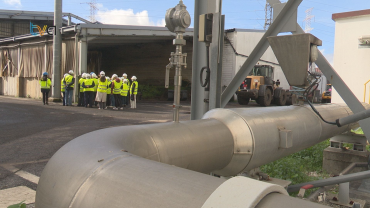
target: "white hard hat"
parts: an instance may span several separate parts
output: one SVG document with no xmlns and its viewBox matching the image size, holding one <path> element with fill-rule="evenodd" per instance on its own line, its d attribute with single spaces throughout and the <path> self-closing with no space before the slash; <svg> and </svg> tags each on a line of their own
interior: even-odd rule
<svg viewBox="0 0 370 208">
<path fill-rule="evenodd" d="M 63 77 L 65 78 L 68 74 L 67 72 L 66 75 L 65 73 Z"/>
<path fill-rule="evenodd" d="M 137 80 L 137 77 L 136 76 L 132 76 L 131 80 L 132 79 L 133 80 Z"/>
<path fill-rule="evenodd" d="M 123 82 L 124 83 L 128 83 L 128 79 L 124 79 Z"/>
<path fill-rule="evenodd" d="M 127 77 L 127 74 L 125 73 L 121 76 L 126 77 Z"/>
<path fill-rule="evenodd" d="M 92 78 L 97 78 L 97 76 L 94 72 L 92 75 Z"/>
<path fill-rule="evenodd" d="M 90 74 L 86 74 L 86 78 L 89 79 L 91 78 L 91 75 Z"/>
<path fill-rule="evenodd" d="M 100 74 L 101 76 L 105 76 L 105 72 L 103 71 L 101 71 Z"/>
<path fill-rule="evenodd" d="M 68 73 L 72 75 L 74 74 L 73 70 L 69 70 L 69 72 Z"/>
<path fill-rule="evenodd" d="M 113 74 L 112 77 L 113 80 L 115 78 L 119 76 L 117 74 Z"/>
<path fill-rule="evenodd" d="M 82 78 L 86 79 L 86 75 L 88 74 L 84 73 L 82 74 Z"/>
<path fill-rule="evenodd" d="M 110 81 L 110 77 L 109 76 L 105 78 L 108 79 L 106 80 Z"/>
</svg>

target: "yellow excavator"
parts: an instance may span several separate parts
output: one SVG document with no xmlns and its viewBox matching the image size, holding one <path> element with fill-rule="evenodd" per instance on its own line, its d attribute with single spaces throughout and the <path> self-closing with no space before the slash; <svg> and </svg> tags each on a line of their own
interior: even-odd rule
<svg viewBox="0 0 370 208">
<path fill-rule="evenodd" d="M 286 105 L 290 105 L 294 102 L 295 96 L 288 90 L 279 87 L 280 83 L 279 80 L 274 81 L 274 67 L 267 65 L 255 65 L 255 66 L 249 76 L 248 75 L 240 86 L 238 91 L 236 92 L 239 105 L 248 105 L 250 100 L 255 100 L 259 105 L 264 106 L 269 106 L 272 102 L 280 106 Z"/>
</svg>

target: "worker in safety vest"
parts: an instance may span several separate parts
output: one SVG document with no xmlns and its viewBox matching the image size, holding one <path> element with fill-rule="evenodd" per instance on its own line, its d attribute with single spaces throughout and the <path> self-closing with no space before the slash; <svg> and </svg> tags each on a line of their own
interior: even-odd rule
<svg viewBox="0 0 370 208">
<path fill-rule="evenodd" d="M 85 107 L 87 108 L 88 104 L 91 109 L 93 104 L 94 98 L 94 88 L 95 84 L 93 80 L 92 78 L 91 80 L 91 75 L 89 74 L 86 75 L 86 79 L 83 83 L 82 86 L 84 89 Z"/>
<path fill-rule="evenodd" d="M 131 84 L 129 79 L 126 77 L 128 77 L 127 73 L 124 73 L 123 76 L 124 79 L 127 79 L 127 84 L 130 89 Z M 130 92 L 129 90 L 127 97 L 128 95 L 128 98 L 126 104 L 127 105 L 129 105 L 130 96 Z"/>
<path fill-rule="evenodd" d="M 123 83 L 121 87 L 121 97 L 122 99 L 121 108 L 123 111 L 123 107 L 126 107 L 126 103 L 128 103 L 128 98 L 129 86 L 127 85 L 128 81 L 129 80 L 125 79 L 124 78 Z"/>
<path fill-rule="evenodd" d="M 131 81 L 132 79 L 132 83 L 130 88 L 131 104 L 131 108 L 135 109 L 136 107 L 136 99 L 137 95 L 138 87 L 137 77 L 136 76 L 132 76 Z"/>
<path fill-rule="evenodd" d="M 44 104 L 48 105 L 48 95 L 50 91 L 51 84 L 51 80 L 48 77 L 48 73 L 46 72 L 44 72 L 42 77 L 39 81 L 42 94 L 43 98 L 43 104 L 46 105 Z"/>
<path fill-rule="evenodd" d="M 79 92 L 78 105 L 76 106 L 85 106 L 84 101 L 84 93 L 83 89 L 84 89 L 82 86 L 83 82 L 86 80 L 86 76 L 87 74 L 85 73 L 84 72 L 79 80 Z"/>
<path fill-rule="evenodd" d="M 108 87 L 108 81 L 105 76 L 105 72 L 103 71 L 100 72 L 100 77 L 98 80 L 97 94 L 96 97 L 95 101 L 97 101 L 99 105 L 99 108 L 97 109 L 106 109 L 106 102 Z"/>
<path fill-rule="evenodd" d="M 63 104 L 64 107 L 65 105 L 65 86 L 64 82 L 65 78 L 68 74 L 67 73 L 65 74 L 64 75 L 61 81 L 61 89 Z"/>
<path fill-rule="evenodd" d="M 107 108 L 109 106 L 111 106 L 111 96 L 110 98 L 111 94 L 111 84 L 112 84 L 111 80 L 109 76 L 106 76 L 107 82 L 108 80 L 107 93 L 107 99 L 106 104 Z"/>
<path fill-rule="evenodd" d="M 114 96 L 115 104 L 115 108 L 114 106 L 113 110 L 118 110 L 120 108 L 121 104 L 121 99 L 120 94 L 121 90 L 122 82 L 119 77 L 115 74 L 113 76 L 114 79 L 112 83 L 111 90 L 111 91 Z"/>
<path fill-rule="evenodd" d="M 94 73 L 91 74 L 92 80 L 93 80 L 95 84 L 94 91 L 94 99 L 96 97 L 98 84 L 98 78 L 96 74 Z M 95 106 L 97 106 L 97 102 L 96 101 L 94 102 Z"/>
<path fill-rule="evenodd" d="M 73 75 L 74 75 L 74 72 L 71 70 L 70 70 L 65 78 L 64 82 L 65 86 L 65 102 L 66 106 L 72 106 L 72 101 L 74 85 L 75 79 Z"/>
</svg>

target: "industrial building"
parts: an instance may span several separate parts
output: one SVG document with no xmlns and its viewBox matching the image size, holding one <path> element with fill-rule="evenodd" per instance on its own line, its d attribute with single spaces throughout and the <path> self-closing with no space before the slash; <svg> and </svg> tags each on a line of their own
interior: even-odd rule
<svg viewBox="0 0 370 208">
<path fill-rule="evenodd" d="M 64 20 L 64 25 L 61 31 L 63 37 L 62 46 L 61 77 L 70 70 L 76 71 L 79 75 L 85 72 L 96 72 L 105 71 L 107 75 L 126 73 L 130 76 L 134 75 L 138 77 L 141 83 L 156 86 L 164 86 L 165 78 L 165 68 L 171 53 L 174 49 L 172 41 L 176 35 L 164 27 L 132 26 L 97 24 L 84 20 L 86 23 L 75 24 L 71 21 L 71 17 L 81 19 L 75 15 L 67 13 L 68 20 Z M 0 40 L 0 67 L 2 71 L 0 75 L 0 94 L 11 96 L 37 98 L 41 97 L 38 80 L 44 70 L 52 75 L 52 36 L 46 33 L 41 35 L 35 30 L 36 35 L 30 33 L 30 22 L 48 26 L 52 25 L 50 14 L 42 12 L 22 12 L 16 17 L 22 20 L 15 20 L 10 11 L 6 10 L 8 16 L 1 15 L 0 24 L 6 25 L 7 29 Z M 224 47 L 222 85 L 224 89 L 228 85 L 252 50 L 263 35 L 265 30 L 231 29 L 225 31 L 226 39 Z M 187 44 L 184 48 L 184 53 L 188 54 L 188 66 L 183 72 L 183 82 L 190 86 L 192 74 L 193 29 L 188 29 L 184 35 Z M 289 85 L 270 47 L 258 63 L 274 66 L 275 70 L 275 80 L 279 79 L 283 88 L 289 89 Z M 170 75 L 171 83 L 173 80 L 174 70 Z M 14 34 L 12 27 L 21 29 L 16 29 Z M 43 18 L 48 20 L 38 20 Z"/>
<path fill-rule="evenodd" d="M 366 10 L 356 11 L 332 14 L 332 18 L 335 23 L 334 68 L 337 72 L 352 91 L 359 101 L 369 103 L 369 97 L 370 91 L 369 84 L 366 85 L 370 78 L 370 72 L 369 68 L 370 64 L 370 27 L 366 26 L 370 24 L 370 9 Z M 336 90 L 334 85 L 334 89 L 332 95 L 332 102 L 337 103 L 342 103 L 344 102 Z"/>
</svg>

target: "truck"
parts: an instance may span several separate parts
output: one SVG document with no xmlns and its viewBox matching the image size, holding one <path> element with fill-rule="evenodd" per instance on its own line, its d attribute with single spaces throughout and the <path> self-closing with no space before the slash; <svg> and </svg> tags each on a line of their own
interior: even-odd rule
<svg viewBox="0 0 370 208">
<path fill-rule="evenodd" d="M 267 65 L 255 65 L 249 76 L 247 76 L 240 86 L 237 92 L 236 92 L 239 105 L 248 105 L 250 100 L 255 100 L 259 105 L 264 106 L 269 106 L 272 102 L 279 106 L 290 105 L 294 104 L 296 99 L 296 95 L 290 92 L 289 90 L 279 87 L 281 81 L 277 80 L 275 83 L 274 78 L 274 67 Z"/>
</svg>

